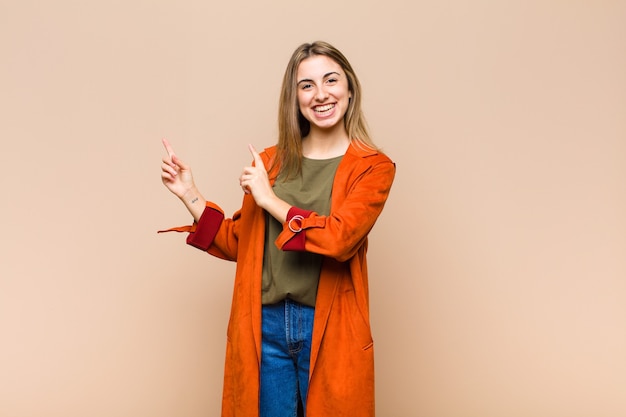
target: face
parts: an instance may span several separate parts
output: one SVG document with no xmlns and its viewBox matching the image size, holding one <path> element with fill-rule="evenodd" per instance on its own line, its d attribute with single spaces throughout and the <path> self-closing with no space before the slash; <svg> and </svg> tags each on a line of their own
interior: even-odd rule
<svg viewBox="0 0 626 417">
<path fill-rule="evenodd" d="M 304 60 L 299 64 L 297 72 L 297 95 L 300 112 L 311 123 L 311 129 L 329 130 L 343 125 L 343 119 L 348 107 L 351 96 L 348 86 L 348 79 L 341 66 L 329 57 L 321 55 L 315 55 Z"/>
</svg>

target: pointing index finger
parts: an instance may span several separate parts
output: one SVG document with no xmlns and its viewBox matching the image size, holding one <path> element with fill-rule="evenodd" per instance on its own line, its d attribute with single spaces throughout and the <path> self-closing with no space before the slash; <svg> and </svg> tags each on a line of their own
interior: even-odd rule
<svg viewBox="0 0 626 417">
<path fill-rule="evenodd" d="M 264 165 L 263 161 L 260 155 L 256 150 L 252 144 L 249 144 L 248 147 L 254 159 L 255 165 L 255 166 L 265 168 Z"/>
<path fill-rule="evenodd" d="M 165 137 L 164 139 L 163 137 L 162 142 L 170 158 L 175 154 L 169 142 Z"/>
</svg>

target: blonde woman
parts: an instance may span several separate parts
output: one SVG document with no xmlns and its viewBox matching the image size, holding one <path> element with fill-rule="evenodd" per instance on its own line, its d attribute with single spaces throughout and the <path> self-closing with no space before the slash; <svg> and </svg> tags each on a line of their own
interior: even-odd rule
<svg viewBox="0 0 626 417">
<path fill-rule="evenodd" d="M 374 416 L 374 378 L 373 343 L 369 321 L 368 284 L 366 257 L 368 234 L 383 209 L 395 175 L 395 164 L 372 143 L 361 109 L 361 86 L 349 62 L 340 51 L 324 41 L 301 45 L 295 50 L 286 68 L 280 96 L 278 143 L 259 153 L 249 145 L 253 165 L 243 168 L 239 181 L 244 194 L 242 207 L 228 219 L 219 206 L 206 200 L 195 186 L 190 167 L 177 157 L 169 143 L 163 140 L 167 153 L 162 162 L 162 180 L 165 186 L 181 200 L 194 218 L 194 225 L 170 229 L 188 232 L 187 243 L 220 258 L 238 262 L 228 332 L 222 413 L 223 417 L 282 417 L 304 415 L 309 417 Z"/>
</svg>

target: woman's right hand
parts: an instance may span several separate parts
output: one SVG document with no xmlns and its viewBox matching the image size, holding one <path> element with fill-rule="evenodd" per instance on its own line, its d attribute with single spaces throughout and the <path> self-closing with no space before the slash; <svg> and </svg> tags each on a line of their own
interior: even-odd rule
<svg viewBox="0 0 626 417">
<path fill-rule="evenodd" d="M 161 175 L 163 184 L 174 194 L 178 197 L 182 199 L 188 191 L 194 188 L 195 186 L 191 170 L 192 169 L 177 157 L 168 141 L 164 138 L 162 141 L 168 155 L 162 158 L 162 171 Z"/>
<path fill-rule="evenodd" d="M 206 201 L 197 189 L 195 185 L 190 167 L 187 165 L 176 156 L 171 146 L 167 140 L 162 140 L 168 155 L 162 159 L 162 171 L 161 175 L 163 184 L 184 203 L 196 222 L 199 220 L 205 208 Z"/>
</svg>

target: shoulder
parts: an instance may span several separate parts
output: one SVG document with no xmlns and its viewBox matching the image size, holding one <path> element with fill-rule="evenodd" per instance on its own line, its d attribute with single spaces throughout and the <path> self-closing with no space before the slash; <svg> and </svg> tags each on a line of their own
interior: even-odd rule
<svg viewBox="0 0 626 417">
<path fill-rule="evenodd" d="M 268 154 L 266 155 L 270 156 L 274 156 L 277 152 L 277 145 L 273 145 L 265 148 L 264 149 L 262 153 Z"/>
<path fill-rule="evenodd" d="M 360 142 L 353 141 L 349 147 L 344 157 L 346 159 L 352 163 L 362 164 L 370 166 L 380 164 L 390 164 L 395 166 L 395 163 L 385 153 L 378 149 L 371 148 L 359 143 Z"/>
<path fill-rule="evenodd" d="M 276 156 L 277 152 L 277 145 L 275 145 L 268 147 L 264 148 L 262 152 L 260 152 L 260 154 L 264 160 L 266 162 L 273 159 Z"/>
<path fill-rule="evenodd" d="M 352 143 L 348 149 L 338 168 L 336 175 L 339 184 L 343 183 L 347 186 L 350 187 L 357 183 L 364 184 L 370 184 L 371 187 L 388 189 L 394 180 L 396 169 L 395 164 L 386 154 L 379 150 Z"/>
</svg>

